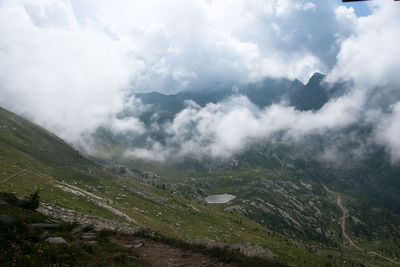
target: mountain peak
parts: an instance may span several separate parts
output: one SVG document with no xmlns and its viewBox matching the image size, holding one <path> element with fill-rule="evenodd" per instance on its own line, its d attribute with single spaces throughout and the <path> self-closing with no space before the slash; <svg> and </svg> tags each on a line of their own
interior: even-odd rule
<svg viewBox="0 0 400 267">
<path fill-rule="evenodd" d="M 315 72 L 311 77 L 306 85 L 307 86 L 319 84 L 319 83 L 327 76 L 323 74 L 318 72 Z"/>
</svg>

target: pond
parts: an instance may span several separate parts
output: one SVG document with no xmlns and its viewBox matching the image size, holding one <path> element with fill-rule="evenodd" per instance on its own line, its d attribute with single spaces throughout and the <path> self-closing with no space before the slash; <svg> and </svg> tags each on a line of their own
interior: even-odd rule
<svg viewBox="0 0 400 267">
<path fill-rule="evenodd" d="M 224 194 L 220 195 L 213 195 L 209 196 L 205 199 L 207 202 L 208 203 L 226 203 L 236 198 L 236 196 L 228 194 Z"/>
</svg>

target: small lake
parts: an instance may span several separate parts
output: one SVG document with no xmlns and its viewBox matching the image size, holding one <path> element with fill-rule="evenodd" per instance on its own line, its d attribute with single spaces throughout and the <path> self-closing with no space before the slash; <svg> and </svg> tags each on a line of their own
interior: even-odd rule
<svg viewBox="0 0 400 267">
<path fill-rule="evenodd" d="M 236 198 L 236 196 L 228 194 L 224 194 L 220 195 L 213 195 L 209 196 L 205 199 L 207 202 L 208 203 L 226 203 Z"/>
</svg>

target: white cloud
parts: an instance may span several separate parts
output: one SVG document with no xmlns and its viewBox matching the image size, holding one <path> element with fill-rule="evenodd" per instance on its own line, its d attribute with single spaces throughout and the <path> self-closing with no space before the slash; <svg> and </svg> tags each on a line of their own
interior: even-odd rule
<svg viewBox="0 0 400 267">
<path fill-rule="evenodd" d="M 344 8 L 338 8 L 336 13 L 341 20 L 346 21 L 354 27 L 354 33 L 350 36 L 342 40 L 337 63 L 329 75 L 328 79 L 332 81 L 339 80 L 349 80 L 354 82 L 357 87 L 362 89 L 367 97 L 367 101 L 366 110 L 362 113 L 366 114 L 364 121 L 375 129 L 373 136 L 375 142 L 384 145 L 391 154 L 393 162 L 400 160 L 400 146 L 397 136 L 399 131 L 400 113 L 399 103 L 400 95 L 400 78 L 399 74 L 400 64 L 400 52 L 398 48 L 398 40 L 400 40 L 400 10 L 398 2 L 388 1 L 379 1 L 375 4 L 371 4 L 372 14 L 366 17 L 356 19 L 352 10 L 347 10 Z"/>
<path fill-rule="evenodd" d="M 398 40 L 400 40 L 400 9 L 398 3 L 391 1 L 380 1 L 378 5 L 373 8 L 373 14 L 369 16 L 355 19 L 354 15 L 345 12 L 342 7 L 337 13 L 340 18 L 351 22 L 355 29 L 354 34 L 342 42 L 340 50 L 338 54 L 338 61 L 329 78 L 333 80 L 340 79 L 346 79 L 353 80 L 359 85 L 369 88 L 381 85 L 393 84 L 400 85 L 400 79 L 398 72 L 400 65 L 400 52 L 398 48 Z"/>
<path fill-rule="evenodd" d="M 90 27 L 78 27 L 69 2 L 49 1 L 2 1 L 0 8 L 0 104 L 30 118 L 71 142 L 76 142 L 80 140 L 82 134 L 93 131 L 104 119 L 119 111 L 123 105 L 122 90 L 129 86 L 131 74 L 134 70 L 132 63 L 125 60 L 123 50 L 112 38 Z"/>
<path fill-rule="evenodd" d="M 163 160 L 167 158 L 182 158 L 189 155 L 208 156 L 219 158 L 226 158 L 244 149 L 249 143 L 259 140 L 264 140 L 282 132 L 290 139 L 299 139 L 310 134 L 323 134 L 329 131 L 339 131 L 357 121 L 364 104 L 364 99 L 361 92 L 355 91 L 347 95 L 329 102 L 319 111 L 302 112 L 289 107 L 276 104 L 261 110 L 244 96 L 236 96 L 217 104 L 209 104 L 203 108 L 192 104 L 178 114 L 171 123 L 164 125 L 165 131 L 168 135 L 165 147 L 154 141 L 148 140 L 148 149 L 135 149 L 129 152 L 128 155 Z"/>
<path fill-rule="evenodd" d="M 393 162 L 399 162 L 400 158 L 400 140 L 399 136 L 400 130 L 400 102 L 398 102 L 391 107 L 391 112 L 386 116 L 382 116 L 382 114 L 378 117 L 377 128 L 375 132 L 375 137 L 377 141 L 385 146 L 389 152 L 391 156 Z"/>
<path fill-rule="evenodd" d="M 104 0 L 1 0 L 0 5 L 0 105 L 29 118 L 75 144 L 82 141 L 82 136 L 89 135 L 100 126 L 107 126 L 116 134 L 145 135 L 147 130 L 137 116 L 145 109 L 139 101 L 124 99 L 133 92 L 149 91 L 174 92 L 184 89 L 200 90 L 214 86 L 217 82 L 234 85 L 258 80 L 266 76 L 298 78 L 305 82 L 314 71 L 327 72 L 330 80 L 346 79 L 354 81 L 356 89 L 344 97 L 331 101 L 317 112 L 303 112 L 281 105 L 275 105 L 261 111 L 244 98 L 234 98 L 227 102 L 207 105 L 203 108 L 192 106 L 182 111 L 166 129 L 169 134 L 167 148 L 147 138 L 148 148 L 135 151 L 143 157 L 149 157 L 149 151 L 157 151 L 161 159 L 176 147 L 180 149 L 176 154 L 192 151 L 223 157 L 242 149 L 252 140 L 267 137 L 281 131 L 293 137 L 339 129 L 359 120 L 373 123 L 383 136 L 381 143 L 391 145 L 391 129 L 397 129 L 397 108 L 387 117 L 385 127 L 381 127 L 361 115 L 368 112 L 370 103 L 383 117 L 388 114 L 383 103 L 393 104 L 400 100 L 393 95 L 399 85 L 400 54 L 396 46 L 400 36 L 400 10 L 394 1 L 381 1 L 374 5 L 371 16 L 356 18 L 353 9 L 339 6 L 333 1 L 278 0 L 231 0 L 152 1 Z M 121 119 L 116 115 L 122 111 L 129 112 L 131 119 Z M 152 125 L 155 130 L 163 125 Z"/>
</svg>

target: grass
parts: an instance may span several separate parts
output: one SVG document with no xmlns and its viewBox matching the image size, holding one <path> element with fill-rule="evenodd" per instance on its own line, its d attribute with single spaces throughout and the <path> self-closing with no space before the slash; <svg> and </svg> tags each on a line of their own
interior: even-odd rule
<svg viewBox="0 0 400 267">
<path fill-rule="evenodd" d="M 128 261 L 126 257 L 127 250 L 111 242 L 110 239 L 123 236 L 122 234 L 104 230 L 99 233 L 99 245 L 95 246 L 89 246 L 73 237 L 69 232 L 77 225 L 60 223 L 60 227 L 56 229 L 49 229 L 51 236 L 62 236 L 70 245 L 52 245 L 39 238 L 44 229 L 31 229 L 27 226 L 32 223 L 40 223 L 46 221 L 47 218 L 34 211 L 19 207 L 22 201 L 9 193 L 0 193 L 0 199 L 5 200 L 11 204 L 0 206 L 0 214 L 6 214 L 15 220 L 10 223 L 0 223 L 0 257 L 2 265 L 7 266 L 54 266 L 77 266 L 83 265 L 90 266 L 103 265 L 118 266 L 130 265 L 133 263 Z M 159 233 L 155 233 L 148 230 L 144 230 L 135 234 L 134 236 L 151 240 L 192 252 L 196 252 L 213 257 L 224 262 L 235 263 L 239 266 L 287 266 L 284 264 L 259 258 L 246 256 L 236 250 L 226 247 L 220 248 L 216 247 L 210 248 L 203 245 L 190 243 L 174 238 L 168 238 Z M 146 264 L 138 260 L 138 263 Z"/>
</svg>

